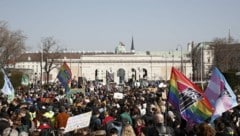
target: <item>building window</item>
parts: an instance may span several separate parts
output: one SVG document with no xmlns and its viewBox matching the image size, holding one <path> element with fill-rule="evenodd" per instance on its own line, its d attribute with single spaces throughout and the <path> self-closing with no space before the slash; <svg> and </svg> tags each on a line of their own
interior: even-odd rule
<svg viewBox="0 0 240 136">
<path fill-rule="evenodd" d="M 209 63 L 212 61 L 209 60 L 211 60 L 209 56 L 207 59 L 208 64 Z"/>
</svg>

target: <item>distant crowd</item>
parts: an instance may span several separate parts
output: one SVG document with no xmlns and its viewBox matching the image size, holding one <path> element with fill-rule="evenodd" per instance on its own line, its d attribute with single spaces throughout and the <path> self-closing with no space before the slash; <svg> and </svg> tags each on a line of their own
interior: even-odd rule
<svg viewBox="0 0 240 136">
<path fill-rule="evenodd" d="M 92 85 L 94 86 L 86 86 L 84 91 L 78 91 L 76 90 L 66 94 L 63 88 L 58 86 L 44 90 L 39 90 L 29 89 L 31 90 L 22 89 L 16 90 L 16 95 L 13 101 L 9 102 L 7 101 L 7 97 L 0 93 L 0 136 L 56 136 L 60 135 L 69 136 L 136 136 L 220 136 L 236 136 L 240 135 L 240 108 L 237 107 L 224 113 L 221 117 L 217 119 L 212 123 L 207 122 L 190 126 L 180 115 L 176 110 L 171 107 L 166 100 L 167 87 L 152 86 L 144 87 L 145 88 L 124 86 L 118 87 L 101 85 L 103 86 Z M 66 126 L 68 118 L 77 115 L 88 112 L 92 110 L 92 114 L 89 126 L 84 128 L 77 129 L 71 132 L 63 133 Z M 114 93 L 121 93 L 123 97 L 115 97 Z"/>
</svg>

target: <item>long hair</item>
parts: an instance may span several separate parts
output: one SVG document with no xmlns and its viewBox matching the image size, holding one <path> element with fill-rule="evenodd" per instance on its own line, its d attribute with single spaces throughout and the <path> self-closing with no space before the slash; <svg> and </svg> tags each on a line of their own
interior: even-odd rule
<svg viewBox="0 0 240 136">
<path fill-rule="evenodd" d="M 125 126 L 124 127 L 122 131 L 122 136 L 136 136 L 136 135 L 133 128 L 130 124 L 128 124 Z"/>
</svg>

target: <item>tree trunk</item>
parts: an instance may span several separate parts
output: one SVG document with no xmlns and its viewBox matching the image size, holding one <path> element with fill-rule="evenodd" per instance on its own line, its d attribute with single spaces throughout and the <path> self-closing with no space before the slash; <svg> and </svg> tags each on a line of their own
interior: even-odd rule
<svg viewBox="0 0 240 136">
<path fill-rule="evenodd" d="M 50 72 L 46 72 L 47 80 L 47 84 L 49 84 L 49 80 Z"/>
</svg>

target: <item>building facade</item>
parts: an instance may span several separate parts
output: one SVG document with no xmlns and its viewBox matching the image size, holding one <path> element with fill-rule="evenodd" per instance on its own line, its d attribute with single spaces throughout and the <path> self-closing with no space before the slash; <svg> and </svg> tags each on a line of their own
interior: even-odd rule
<svg viewBox="0 0 240 136">
<path fill-rule="evenodd" d="M 206 81 L 208 80 L 211 74 L 212 73 L 210 73 L 214 64 L 214 52 L 213 43 L 211 42 L 201 42 L 193 46 L 192 51 L 193 73 L 193 76 L 194 74 L 193 80 L 197 82 L 201 82 Z"/>
<path fill-rule="evenodd" d="M 63 62 L 66 62 L 72 71 L 72 75 L 77 81 L 81 76 L 90 81 L 93 80 L 97 80 L 106 83 L 110 81 L 117 83 L 121 83 L 126 82 L 130 80 L 140 80 L 144 79 L 149 80 L 170 80 L 171 68 L 174 67 L 180 71 L 187 77 L 191 80 L 192 74 L 192 66 L 191 59 L 185 54 L 189 54 L 189 52 L 181 51 L 177 50 L 169 52 L 167 51 L 147 51 L 143 52 L 137 51 L 131 51 L 127 52 L 121 43 L 116 49 L 115 52 L 69 52 L 61 53 L 60 57 L 53 59 L 58 60 L 53 64 L 57 67 L 50 72 L 50 81 L 53 82 L 57 80 L 56 78 L 60 67 Z M 24 53 L 19 59 L 16 63 L 14 67 L 18 69 L 30 69 L 34 72 L 30 76 L 33 82 L 36 78 L 39 80 L 45 81 L 45 72 L 41 70 L 41 64 L 44 65 L 44 62 L 41 63 L 41 58 L 39 53 Z"/>
</svg>

